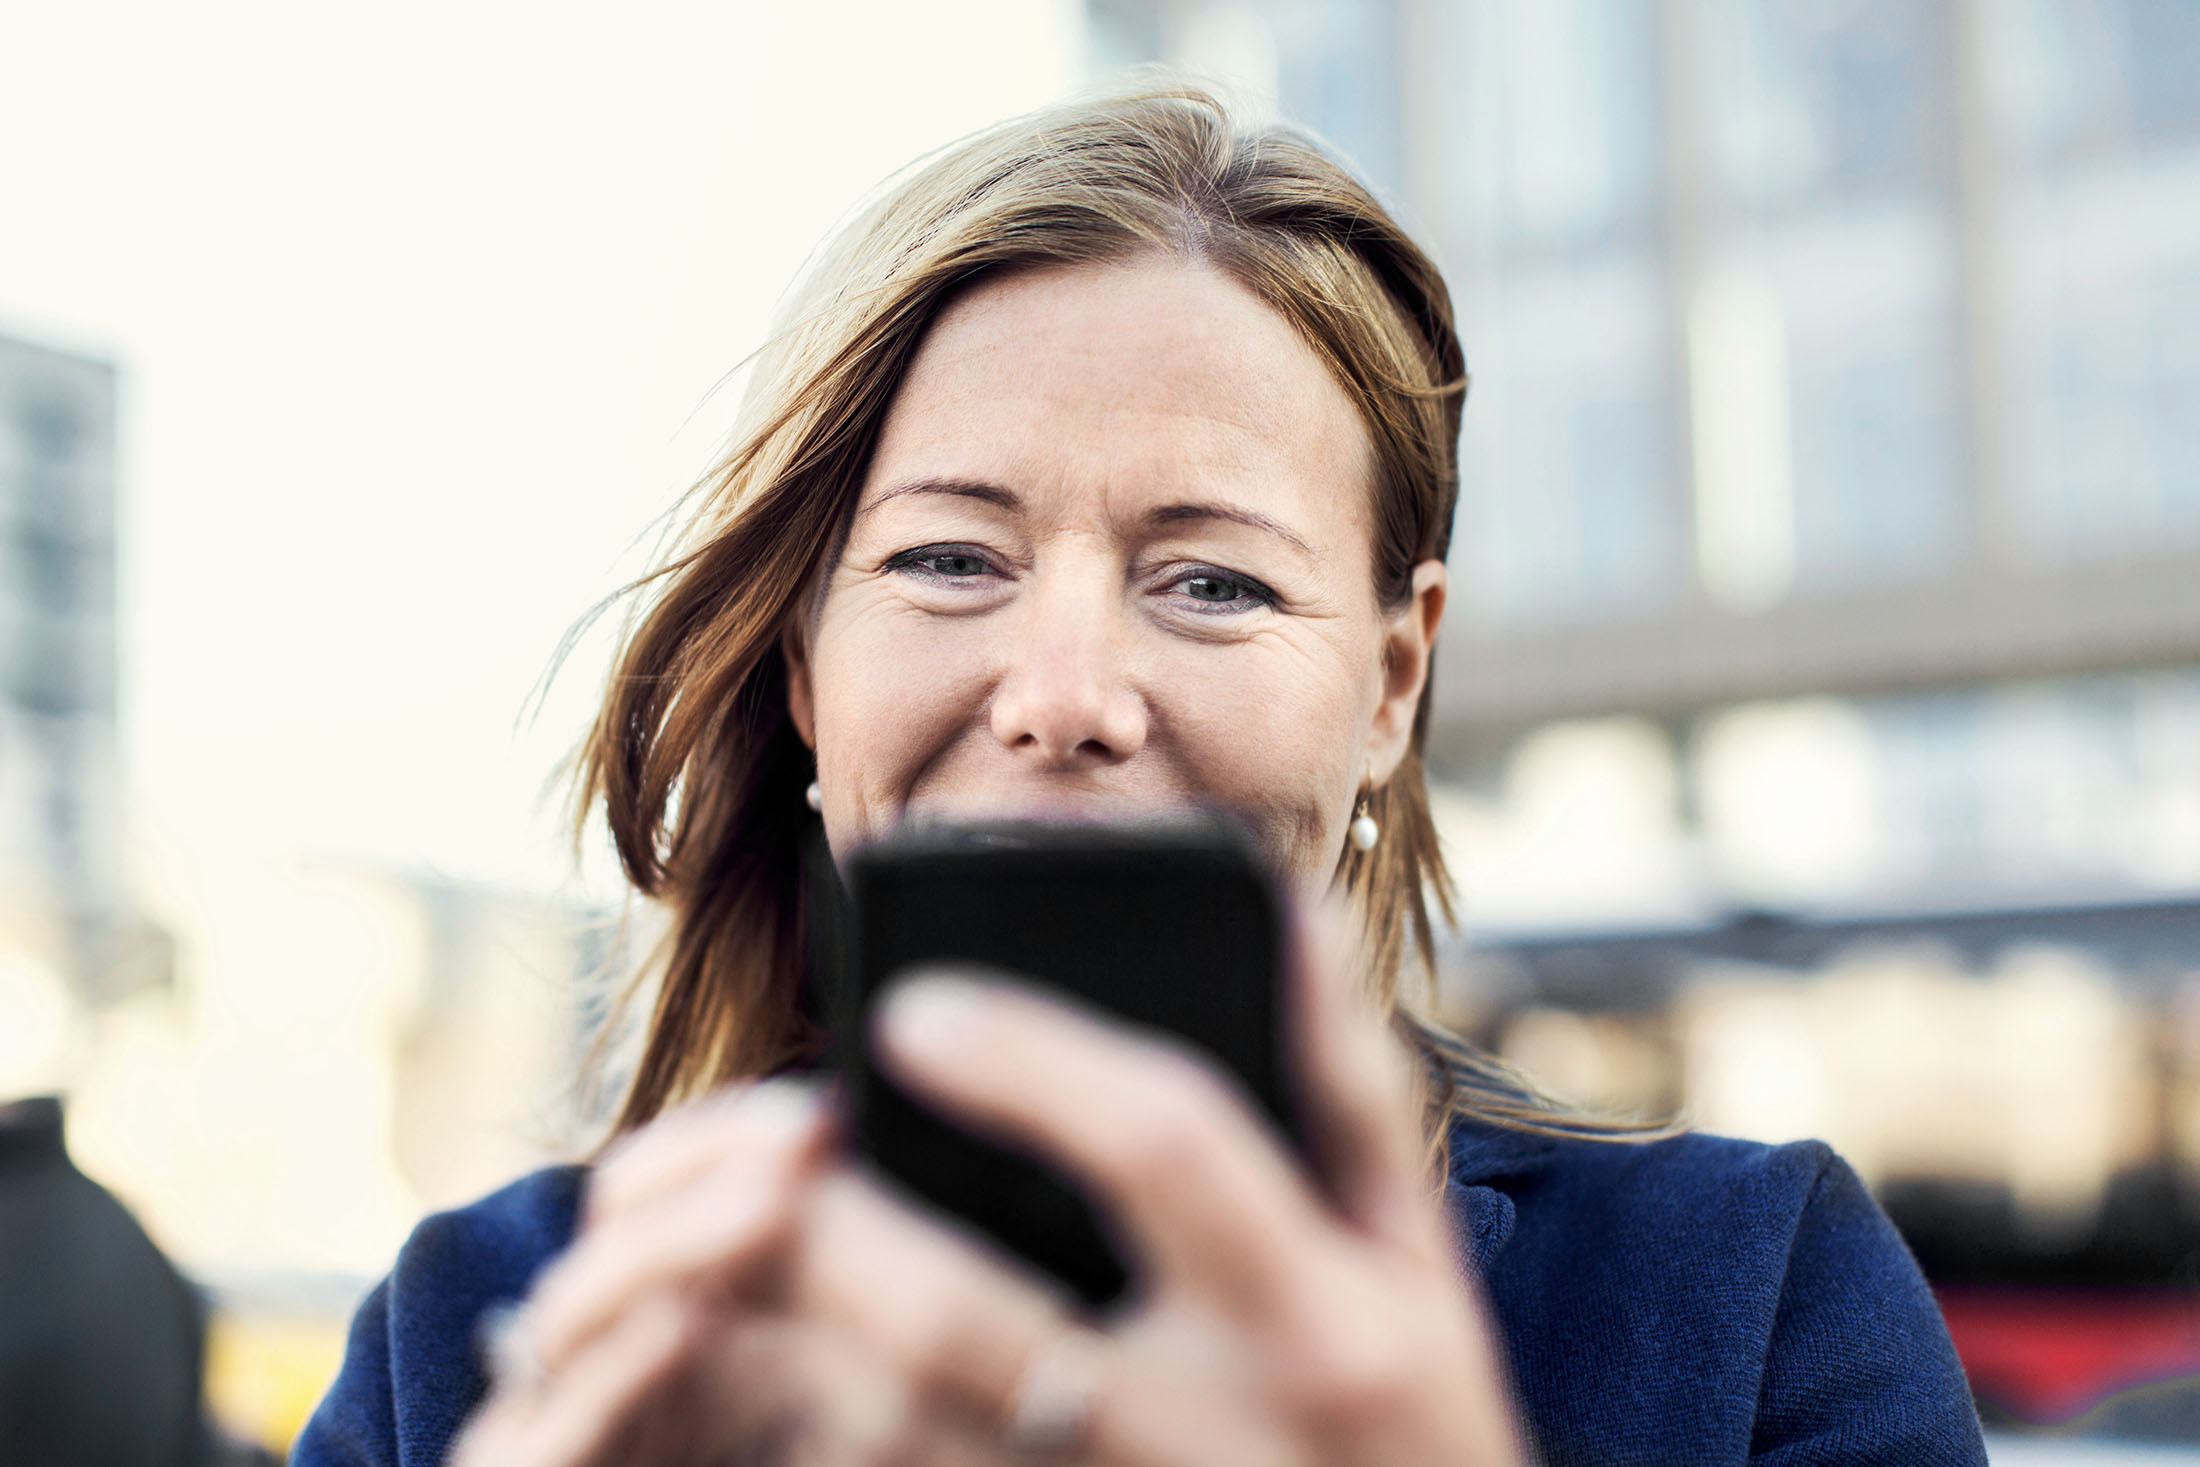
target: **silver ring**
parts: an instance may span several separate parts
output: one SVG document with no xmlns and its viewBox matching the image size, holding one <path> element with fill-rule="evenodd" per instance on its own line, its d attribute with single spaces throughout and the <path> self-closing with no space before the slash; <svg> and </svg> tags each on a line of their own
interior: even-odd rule
<svg viewBox="0 0 2200 1467">
<path fill-rule="evenodd" d="M 1026 1362 L 1010 1396 L 1002 1440 L 1011 1450 L 1032 1457 L 1064 1457 L 1076 1452 L 1088 1443 L 1095 1406 L 1113 1368 L 1113 1346 L 1106 1337 L 1088 1328 L 1066 1328 L 1036 1348 Z"/>
</svg>

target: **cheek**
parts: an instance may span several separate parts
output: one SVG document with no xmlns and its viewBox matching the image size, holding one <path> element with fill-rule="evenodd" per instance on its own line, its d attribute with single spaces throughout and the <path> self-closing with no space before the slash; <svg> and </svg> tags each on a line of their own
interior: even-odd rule
<svg viewBox="0 0 2200 1467">
<path fill-rule="evenodd" d="M 851 604 L 829 608 L 819 627 L 812 661 L 819 779 L 835 846 L 878 838 L 890 832 L 910 783 L 981 713 L 984 693 L 982 680 L 971 675 L 981 655 L 968 630 L 945 627 L 902 608 L 850 597 Z"/>
<path fill-rule="evenodd" d="M 1362 738 L 1364 682 L 1339 648 L 1280 640 L 1224 650 L 1225 655 L 1199 658 L 1156 679 L 1155 709 L 1196 788 L 1254 821 L 1272 860 L 1317 891 L 1327 886 L 1358 776 L 1353 766 Z"/>
</svg>

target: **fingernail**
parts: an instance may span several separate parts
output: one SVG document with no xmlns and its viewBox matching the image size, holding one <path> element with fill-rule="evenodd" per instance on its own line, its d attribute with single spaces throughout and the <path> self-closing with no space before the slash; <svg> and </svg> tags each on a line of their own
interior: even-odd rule
<svg viewBox="0 0 2200 1467">
<path fill-rule="evenodd" d="M 476 1341 L 488 1378 L 499 1390 L 523 1394 L 536 1390 L 547 1373 L 537 1349 L 533 1330 L 523 1309 L 515 1302 L 507 1301 L 489 1305 L 478 1318 L 475 1329 Z"/>
<path fill-rule="evenodd" d="M 881 1003 L 880 1019 L 886 1039 L 896 1047 L 920 1054 L 951 1057 L 966 1051 L 971 1031 L 980 1018 L 986 999 L 985 987 L 966 978 L 936 973 L 922 973 L 900 981 Z"/>
<path fill-rule="evenodd" d="M 808 1134 L 817 1124 L 823 1111 L 823 1090 L 816 1082 L 789 1076 L 778 1076 L 755 1083 L 739 1100 L 742 1122 L 759 1140 L 769 1144 L 790 1144 Z"/>
</svg>

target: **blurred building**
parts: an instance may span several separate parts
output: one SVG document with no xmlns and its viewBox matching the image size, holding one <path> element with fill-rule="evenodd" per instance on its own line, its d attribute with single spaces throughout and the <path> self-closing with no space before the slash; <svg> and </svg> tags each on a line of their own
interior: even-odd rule
<svg viewBox="0 0 2200 1467">
<path fill-rule="evenodd" d="M 1354 160 L 1447 267 L 1472 373 L 1431 762 L 1467 923 L 1446 975 L 1452 1016 L 1564 1095 L 1773 1139 L 1827 1135 L 1871 1178 L 1937 1280 L 2152 1286 L 2200 1276 L 2200 366 L 2200 7 L 2183 0 L 1089 0 L 1096 69 L 1159 58 L 1217 77 L 1327 136 Z M 1975 1333 L 1966 1301 L 1950 1318 L 2007 1410 L 2096 1399 L 2116 1376 L 2035 1389 L 2005 1367 L 2011 1315 Z M 2183 1302 L 2172 1353 L 2148 1358 L 2200 1369 L 2200 1332 Z M 2113 1311 L 2098 1322 L 2106 1358 L 2148 1330 Z"/>
<path fill-rule="evenodd" d="M 1742 699 L 1887 690 L 2200 658 L 2200 471 L 2188 453 L 2200 387 L 2200 13 L 2175 0 L 1091 0 L 1098 61 L 1158 56 L 1221 75 L 1331 138 L 1375 180 L 1447 264 L 1474 373 L 1458 539 L 1458 613 L 1447 624 L 1444 743 L 1456 759 L 1551 719 L 1646 711 L 1673 718 Z"/>
<path fill-rule="evenodd" d="M 578 1154 L 603 1118 L 603 1096 L 577 1082 L 606 997 L 598 980 L 613 968 L 611 931 L 594 914 L 558 900 L 347 863 L 256 860 L 240 848 L 232 863 L 194 872 L 172 935 L 149 920 L 133 887 L 117 741 L 116 370 L 105 362 L 0 337 L 0 1099 L 12 1086 L 68 1090 L 70 1146 L 87 1171 L 118 1193 L 214 1303 L 208 1361 L 210 1398 L 225 1425 L 245 1438 L 283 1447 L 334 1371 L 349 1310 L 423 1211 L 463 1203 L 531 1168 Z"/>
<path fill-rule="evenodd" d="M 176 942 L 144 916 L 131 886 L 117 745 L 115 370 L 107 363 L 0 337 L 0 916 L 0 1092 L 12 1085 L 68 1089 L 71 1146 L 88 1171 L 114 1188 L 213 1299 L 209 1389 L 225 1424 L 247 1438 L 282 1446 L 333 1373 L 349 1309 L 424 1209 L 454 1205 L 582 1146 L 601 1105 L 578 1089 L 594 978 L 608 964 L 609 942 L 591 915 L 553 902 L 434 879 L 333 865 L 204 870 Z"/>
<path fill-rule="evenodd" d="M 115 372 L 104 362 L 0 336 L 0 947 L 63 976 L 80 999 L 94 1001 L 165 975 L 165 949 L 157 934 L 136 919 L 124 883 L 123 810 L 116 731 Z"/>
<path fill-rule="evenodd" d="M 604 1090 L 589 1088 L 587 1058 L 615 960 L 615 926 L 589 912 L 538 894 L 503 892 L 434 876 L 328 861 L 247 864 L 209 873 L 179 931 L 175 984 L 115 1001 L 94 1017 L 72 1080 L 70 1146 L 88 1173 L 110 1182 L 213 1301 L 208 1392 L 219 1417 L 237 1435 L 283 1449 L 337 1369 L 350 1312 L 423 1213 L 466 1203 L 532 1169 L 582 1156 L 602 1132 Z"/>
</svg>

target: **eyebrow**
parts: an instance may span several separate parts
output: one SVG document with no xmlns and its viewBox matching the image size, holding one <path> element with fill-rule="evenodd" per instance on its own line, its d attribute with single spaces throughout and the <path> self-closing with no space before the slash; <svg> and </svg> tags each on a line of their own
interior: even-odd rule
<svg viewBox="0 0 2200 1467">
<path fill-rule="evenodd" d="M 1198 501 L 1161 506 L 1149 512 L 1146 517 L 1148 524 L 1157 525 L 1187 521 L 1220 520 L 1241 525 L 1275 535 L 1311 558 L 1316 554 L 1306 541 L 1280 522 L 1267 515 L 1227 503 L 1212 501 Z"/>
<path fill-rule="evenodd" d="M 1310 544 L 1272 516 L 1221 501 L 1187 501 L 1155 507 L 1144 516 L 1149 527 L 1192 521 L 1215 520 L 1238 524 L 1276 536 L 1309 557 L 1316 556 Z M 910 494 L 935 494 L 975 499 L 1014 512 L 1023 509 L 1022 499 L 1010 490 L 981 481 L 952 478 L 921 478 L 897 484 L 885 490 L 864 509 L 865 514 L 889 501 Z"/>
<path fill-rule="evenodd" d="M 913 494 L 935 494 L 977 499 L 1011 511 L 1021 510 L 1022 500 L 1007 489 L 980 481 L 951 478 L 921 478 L 900 483 L 885 490 L 859 513 L 867 513 L 894 499 Z"/>
</svg>

